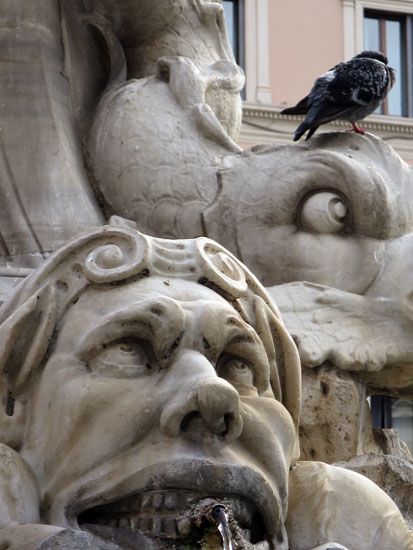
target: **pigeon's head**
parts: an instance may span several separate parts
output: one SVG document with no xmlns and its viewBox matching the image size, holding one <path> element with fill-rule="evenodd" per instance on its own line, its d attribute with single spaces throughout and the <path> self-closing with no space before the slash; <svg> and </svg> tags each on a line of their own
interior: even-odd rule
<svg viewBox="0 0 413 550">
<path fill-rule="evenodd" d="M 381 52 L 375 51 L 366 50 L 355 56 L 354 55 L 354 59 L 359 58 L 366 58 L 378 60 L 386 65 L 388 64 L 388 60 L 386 56 Z"/>
<path fill-rule="evenodd" d="M 381 52 L 366 50 L 355 56 L 353 59 L 362 58 L 373 59 L 379 61 L 387 66 L 387 68 L 389 79 L 389 85 L 388 89 L 391 89 L 394 84 L 396 76 L 396 73 L 394 69 L 388 66 L 388 58 Z"/>
</svg>

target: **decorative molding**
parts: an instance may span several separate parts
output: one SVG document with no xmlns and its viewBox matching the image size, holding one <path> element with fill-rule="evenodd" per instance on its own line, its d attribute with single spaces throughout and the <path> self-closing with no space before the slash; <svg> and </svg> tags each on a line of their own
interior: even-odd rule
<svg viewBox="0 0 413 550">
<path fill-rule="evenodd" d="M 385 115 L 372 115 L 365 119 L 362 124 L 365 129 L 388 132 L 392 131 L 399 134 L 406 134 L 413 135 L 413 118 L 391 116 Z M 268 119 L 272 121 L 291 121 L 298 122 L 302 121 L 302 117 L 293 115 L 281 115 L 279 108 L 262 107 L 258 105 L 250 105 L 246 104 L 243 108 L 243 113 L 244 119 L 255 118 Z M 349 127 L 349 123 L 341 120 L 335 120 L 329 124 L 329 126 L 344 127 Z"/>
<path fill-rule="evenodd" d="M 269 60 L 269 38 L 268 15 L 269 5 L 268 0 L 245 0 L 245 26 L 246 48 L 245 60 L 246 68 L 246 99 L 250 102 L 265 104 L 272 104 L 270 81 Z"/>
<path fill-rule="evenodd" d="M 290 143 L 295 129 L 303 117 L 280 114 L 281 108 L 245 103 L 243 107 L 243 123 L 239 143 L 247 147 L 260 143 L 265 144 L 281 144 Z M 413 164 L 413 118 L 401 117 L 375 114 L 368 117 L 362 121 L 362 127 L 369 132 L 374 134 L 389 142 L 407 163 Z M 319 132 L 332 131 L 341 131 L 350 127 L 345 121 L 336 120 L 320 128 Z"/>
</svg>

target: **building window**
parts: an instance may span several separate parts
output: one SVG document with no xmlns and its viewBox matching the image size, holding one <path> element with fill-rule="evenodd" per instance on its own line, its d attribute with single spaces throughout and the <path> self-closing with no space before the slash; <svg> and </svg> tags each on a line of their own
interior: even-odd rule
<svg viewBox="0 0 413 550">
<path fill-rule="evenodd" d="M 409 400 L 400 398 L 400 399 L 392 399 L 392 427 L 398 430 L 400 437 L 408 446 L 413 454 L 413 402 Z"/>
<path fill-rule="evenodd" d="M 389 58 L 389 65 L 396 70 L 396 81 L 386 100 L 377 111 L 377 113 L 400 116 L 413 116 L 412 62 L 412 52 L 413 44 L 412 40 L 413 16 L 366 10 L 364 14 L 364 49 L 382 51 Z"/>
<path fill-rule="evenodd" d="M 223 3 L 229 40 L 231 46 L 238 65 L 244 68 L 244 4 L 243 0 L 224 0 Z"/>
<path fill-rule="evenodd" d="M 400 438 L 406 443 L 413 454 L 413 402 L 409 400 L 401 398 L 397 399 L 386 396 L 381 396 L 375 395 L 370 398 L 370 403 L 373 419 L 373 426 L 376 428 L 393 428 L 397 430 Z"/>
</svg>

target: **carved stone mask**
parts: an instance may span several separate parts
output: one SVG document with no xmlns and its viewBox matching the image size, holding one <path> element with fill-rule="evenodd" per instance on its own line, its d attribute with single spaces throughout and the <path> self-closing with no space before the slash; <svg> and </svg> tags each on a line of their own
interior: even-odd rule
<svg viewBox="0 0 413 550">
<path fill-rule="evenodd" d="M 288 470 L 297 457 L 297 426 L 299 403 L 299 365 L 296 351 L 264 289 L 242 264 L 217 244 L 207 239 L 170 241 L 146 237 L 131 229 L 110 227 L 88 233 L 51 256 L 42 268 L 29 277 L 11 302 L 3 306 L 0 333 L 2 348 L 3 391 L 15 399 L 15 410 L 22 410 L 10 441 L 33 470 L 39 487 L 43 523 L 84 529 L 120 543 L 138 531 L 150 537 L 184 542 L 191 539 L 190 512 L 203 497 L 228 498 L 240 525 L 250 533 L 251 542 L 282 539 L 286 511 Z M 12 351 L 17 337 L 22 353 L 17 356 Z M 9 409 L 7 420 L 10 425 L 14 416 Z"/>
</svg>

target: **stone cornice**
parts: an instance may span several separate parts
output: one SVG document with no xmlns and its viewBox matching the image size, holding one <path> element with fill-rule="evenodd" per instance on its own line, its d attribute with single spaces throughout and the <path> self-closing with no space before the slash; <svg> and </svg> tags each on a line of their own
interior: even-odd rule
<svg viewBox="0 0 413 550">
<path fill-rule="evenodd" d="M 363 120 L 362 125 L 368 131 L 380 133 L 382 132 L 395 134 L 395 136 L 409 135 L 413 136 L 413 118 L 389 116 L 385 115 L 372 115 Z M 297 123 L 303 119 L 301 116 L 287 115 L 280 115 L 281 108 L 257 105 L 244 104 L 243 109 L 243 116 L 245 121 L 248 122 L 248 119 L 261 119 L 270 122 L 292 122 Z M 337 120 L 329 124 L 330 127 L 349 127 L 348 122 Z"/>
<path fill-rule="evenodd" d="M 303 120 L 302 116 L 280 115 L 281 107 L 244 103 L 243 108 L 243 121 L 239 143 L 244 147 L 249 147 L 258 144 L 285 144 L 290 143 L 297 125 Z M 368 132 L 376 135 L 389 143 L 401 156 L 407 162 L 413 165 L 413 118 L 409 118 L 380 115 L 372 115 L 361 122 L 361 126 Z M 350 128 L 349 123 L 338 120 L 320 127 L 319 132 L 343 131 Z"/>
</svg>

